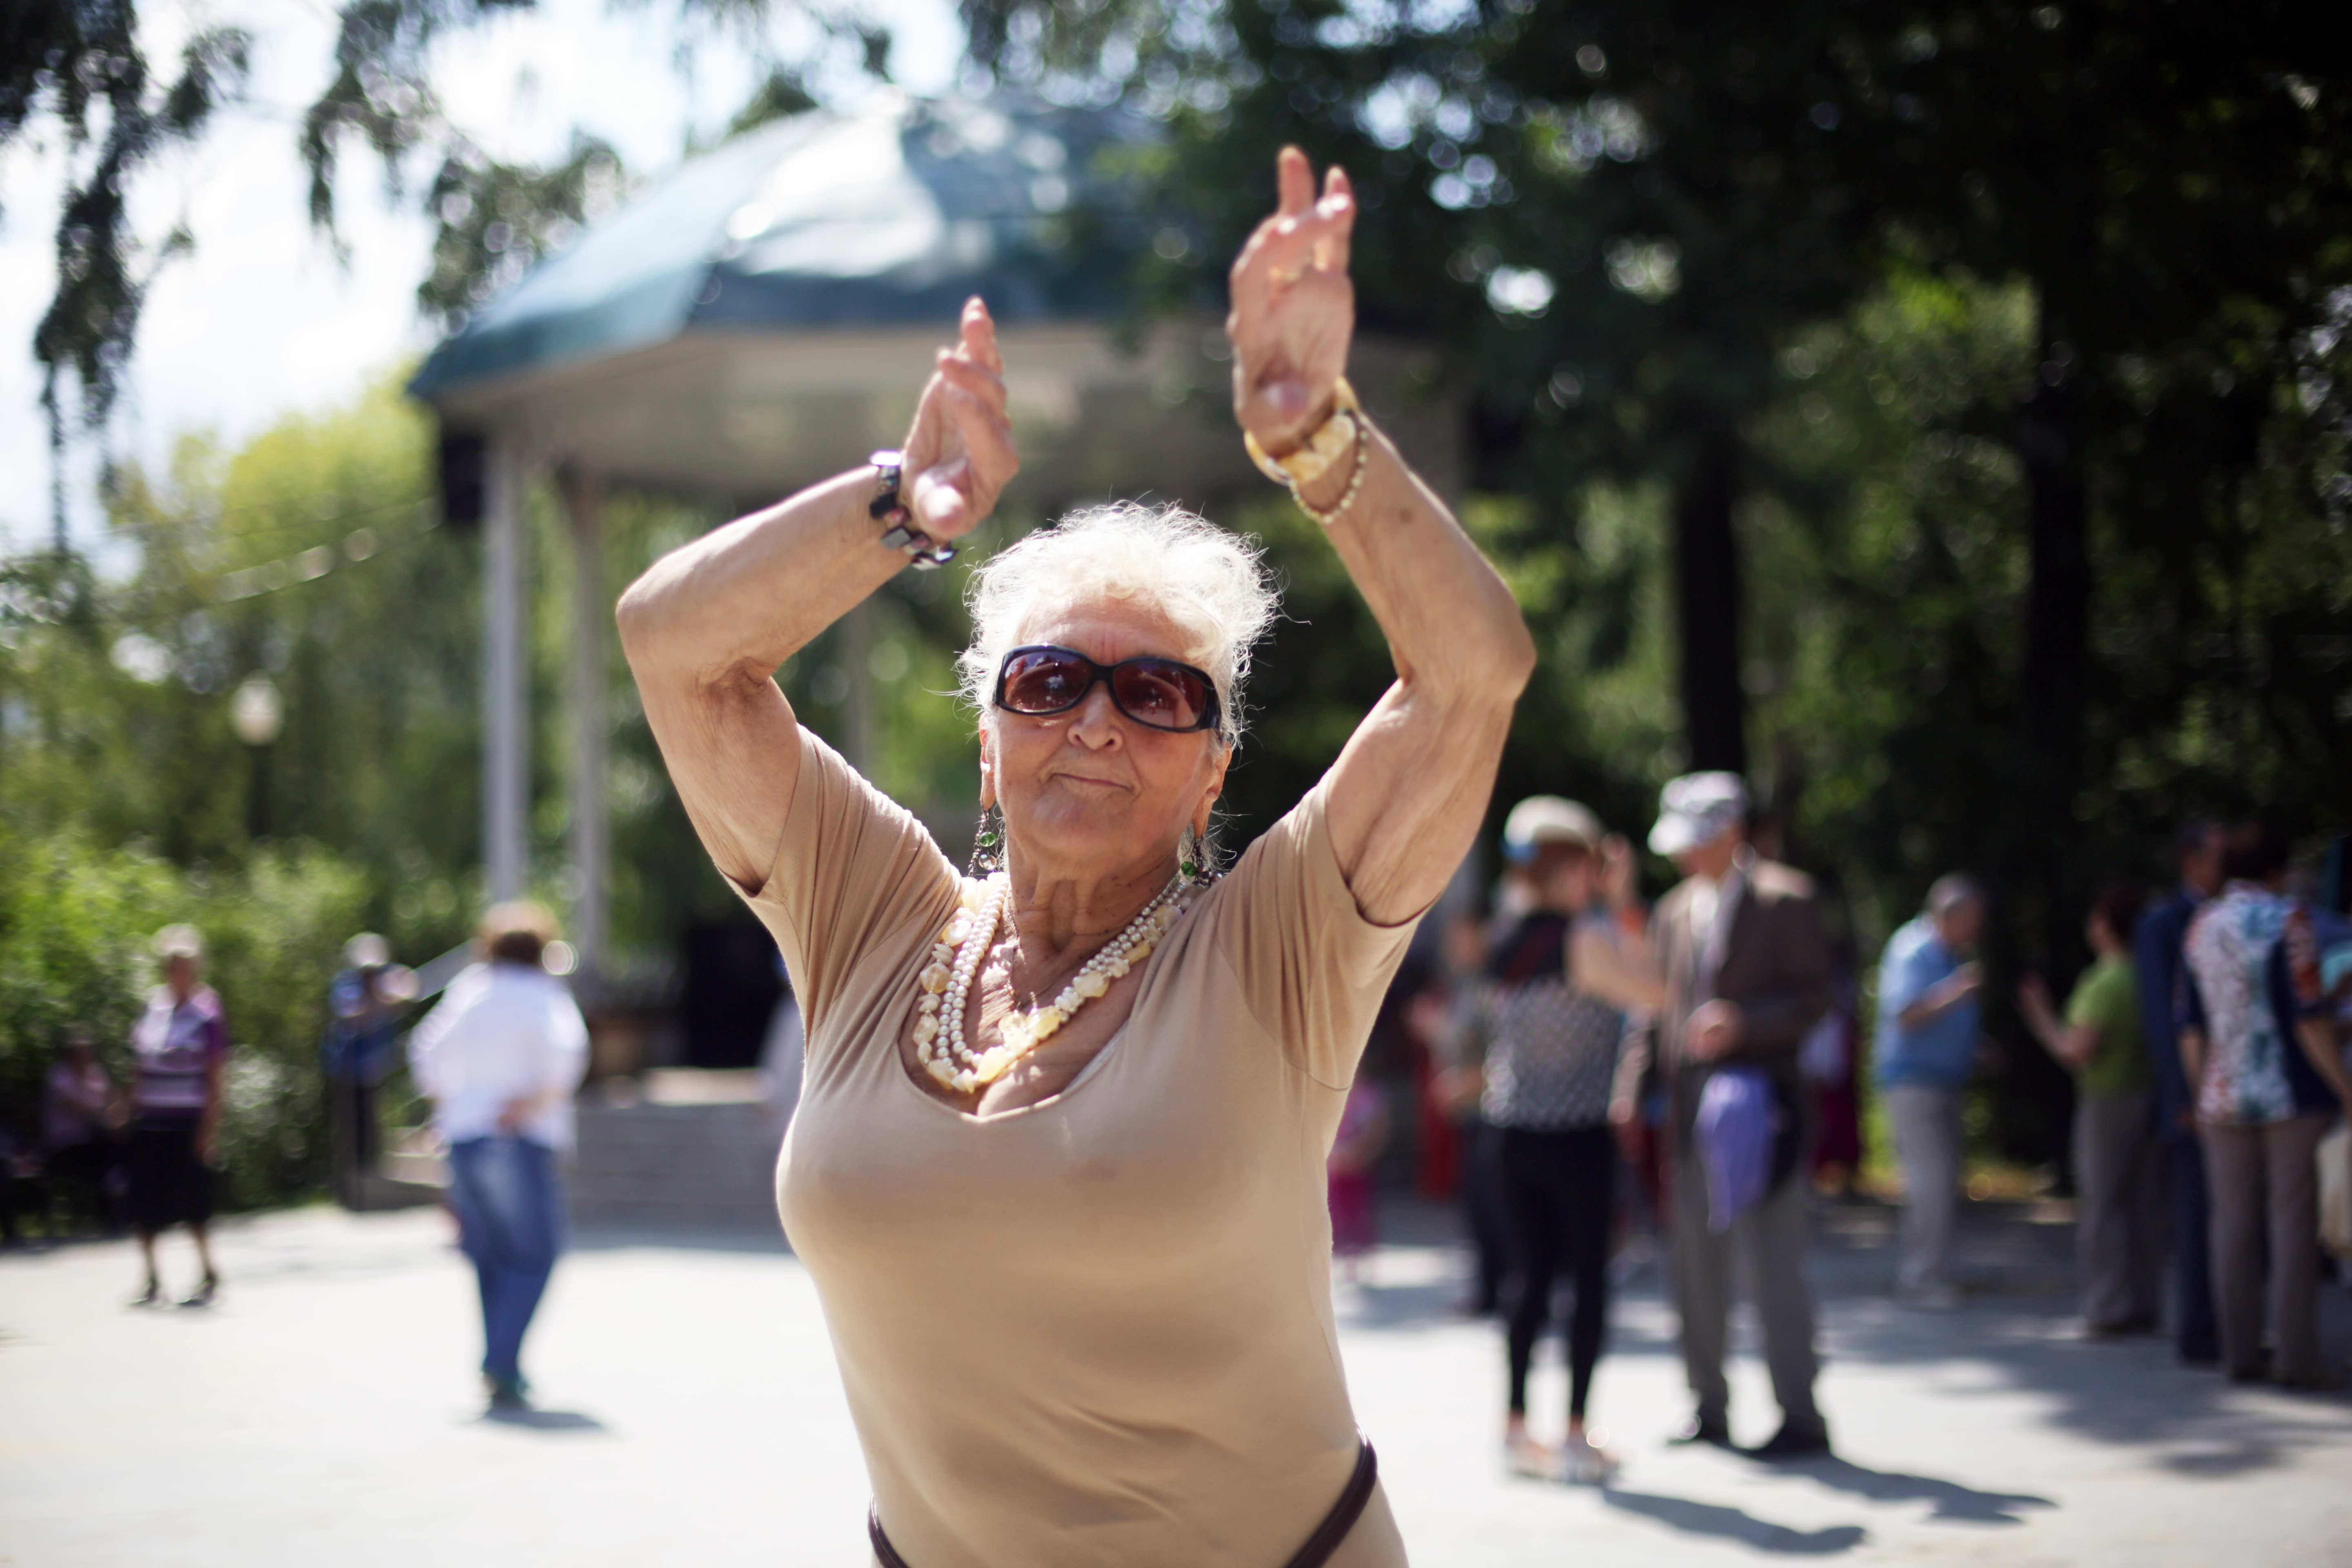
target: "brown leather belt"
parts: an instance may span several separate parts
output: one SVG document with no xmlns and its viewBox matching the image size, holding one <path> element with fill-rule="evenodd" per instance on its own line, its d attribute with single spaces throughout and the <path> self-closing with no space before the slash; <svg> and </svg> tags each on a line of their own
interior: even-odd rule
<svg viewBox="0 0 2352 1568">
<path fill-rule="evenodd" d="M 1360 1516 L 1377 1482 L 1377 1462 L 1372 1445 L 1360 1437 L 1360 1450 L 1354 1471 L 1337 1500 L 1308 1539 L 1287 1562 L 1284 1568 L 1324 1568 Z M 878 1506 L 869 1507 L 868 1526 L 870 1543 L 883 1568 L 911 1568 L 890 1542 L 879 1520 Z"/>
</svg>

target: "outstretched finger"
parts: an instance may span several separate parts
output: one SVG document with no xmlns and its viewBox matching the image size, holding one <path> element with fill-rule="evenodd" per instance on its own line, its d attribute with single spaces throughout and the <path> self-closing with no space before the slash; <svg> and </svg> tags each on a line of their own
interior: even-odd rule
<svg viewBox="0 0 2352 1568">
<path fill-rule="evenodd" d="M 1315 238 L 1315 258 L 1318 268 L 1344 273 L 1349 266 L 1352 229 L 1357 212 L 1351 182 L 1343 168 L 1334 164 L 1328 170 L 1322 200 L 1317 204 L 1317 216 L 1320 220 Z"/>
<path fill-rule="evenodd" d="M 1311 164 L 1303 151 L 1295 145 L 1285 145 L 1277 156 L 1278 211 L 1285 216 L 1303 216 L 1313 205 L 1316 196 Z"/>
<path fill-rule="evenodd" d="M 966 358 L 1001 376 L 1004 368 L 994 321 L 982 299 L 975 294 L 965 305 L 961 319 L 961 351 Z"/>
</svg>

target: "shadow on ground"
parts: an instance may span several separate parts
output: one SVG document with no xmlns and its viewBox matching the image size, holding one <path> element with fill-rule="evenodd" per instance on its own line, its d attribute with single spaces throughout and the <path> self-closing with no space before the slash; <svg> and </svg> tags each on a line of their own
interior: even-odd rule
<svg viewBox="0 0 2352 1568">
<path fill-rule="evenodd" d="M 1951 1481 L 1910 1474 L 1873 1470 L 1841 1458 L 1824 1457 L 1775 1463 L 1773 1469 L 1805 1476 L 1828 1489 L 1880 1502 L 1927 1501 L 1933 1504 L 1929 1519 L 1977 1523 L 2015 1525 L 2024 1522 L 2021 1509 L 2057 1507 L 2053 1500 L 2034 1495 L 1982 1491 Z"/>
<path fill-rule="evenodd" d="M 1609 1487 L 1600 1494 L 1608 1506 L 1651 1519 L 1683 1533 L 1739 1542 L 1760 1552 L 1779 1555 L 1832 1556 L 1852 1551 L 1868 1538 L 1864 1528 L 1850 1523 L 1805 1531 L 1759 1520 L 1738 1508 Z"/>
<path fill-rule="evenodd" d="M 509 1408 L 487 1409 L 477 1420 L 480 1423 L 541 1432 L 562 1433 L 605 1433 L 609 1428 L 593 1416 L 579 1412 L 534 1407 Z"/>
<path fill-rule="evenodd" d="M 2343 1445 L 2352 1433 L 2352 1404 L 2341 1394 L 2297 1394 L 2236 1389 L 2210 1370 L 2180 1366 L 2167 1338 L 2088 1342 L 2076 1332 L 2072 1215 L 2066 1205 L 2044 1203 L 1965 1204 L 1958 1245 L 1968 1304 L 1957 1313 L 1927 1313 L 1899 1309 L 1888 1299 L 1895 1207 L 1862 1201 L 1822 1205 L 1807 1265 L 1821 1309 L 1827 1380 L 1834 1389 L 1838 1363 L 1950 1369 L 1945 1396 L 1958 1400 L 2023 1390 L 2044 1395 L 2047 1424 L 2095 1441 L 2150 1451 L 2149 1461 L 2184 1478 L 2229 1478 L 2286 1464 L 2304 1452 Z M 1466 1264 L 1454 1212 L 1433 1205 L 1399 1200 L 1383 1208 L 1384 1243 L 1418 1259 L 1350 1292 L 1348 1326 L 1358 1331 L 1407 1334 L 1464 1321 L 1458 1310 Z M 1933 1502 L 1937 1518 L 2015 1523 L 2017 1508 L 2044 1506 L 2044 1500 L 1974 1492 L 1948 1482 L 1817 1463 L 1807 1469 L 1826 1484 L 1876 1500 L 1919 1500 Z M 1627 1271 L 1614 1293 L 1628 1310 L 1615 1313 L 1607 1352 L 1613 1357 L 1677 1356 L 1667 1284 L 1656 1259 Z M 2352 1300 L 2339 1284 L 2322 1286 L 2320 1316 L 2326 1363 L 2340 1369 L 2352 1351 Z M 1755 1336 L 1744 1308 L 1735 1313 L 1734 1345 L 1752 1354 Z"/>
</svg>

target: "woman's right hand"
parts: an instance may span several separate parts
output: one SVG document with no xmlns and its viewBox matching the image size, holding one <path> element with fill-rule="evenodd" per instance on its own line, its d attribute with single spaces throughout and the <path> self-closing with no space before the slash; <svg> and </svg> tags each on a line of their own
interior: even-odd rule
<svg viewBox="0 0 2352 1568">
<path fill-rule="evenodd" d="M 938 351 L 935 371 L 925 387 L 902 452 L 902 497 L 919 528 L 938 542 L 950 541 L 971 531 L 990 515 L 1002 490 L 1018 470 L 1019 461 L 1009 417 L 1003 364 L 992 320 L 977 295 L 968 301 L 962 313 L 958 347 Z"/>
<path fill-rule="evenodd" d="M 1337 164 L 1328 167 L 1319 200 L 1310 162 L 1297 147 L 1285 146 L 1277 156 L 1278 211 L 1259 224 L 1231 268 L 1227 332 L 1234 347 L 1234 405 L 1237 421 L 1269 451 L 1281 456 L 1297 448 L 1330 414 L 1336 380 L 1345 372 L 1355 323 L 1355 295 L 1349 270 L 1351 233 L 1357 209 L 1349 176 Z"/>
</svg>

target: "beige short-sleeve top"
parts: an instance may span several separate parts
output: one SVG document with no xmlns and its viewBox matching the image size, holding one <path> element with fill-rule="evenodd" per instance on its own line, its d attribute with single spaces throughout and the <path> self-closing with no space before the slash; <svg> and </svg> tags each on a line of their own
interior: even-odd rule
<svg viewBox="0 0 2352 1568">
<path fill-rule="evenodd" d="M 1412 929 L 1366 922 L 1336 863 L 1318 786 L 1195 902 L 1147 963 L 1128 1022 L 1064 1092 L 1032 1107 L 976 1119 L 933 1099 L 908 1077 L 896 1046 L 919 969 L 963 894 L 962 879 L 918 822 L 804 731 L 800 776 L 772 876 L 751 901 L 785 952 L 808 1024 L 804 1089 L 779 1167 L 780 1212 L 822 1299 L 884 1525 L 912 1568 L 1282 1568 L 1347 1483 L 1358 1445 L 1331 1314 L 1324 1164 L 1359 1054 Z M 1347 1568 L 1393 1568 L 1406 1558 L 1385 1500 L 1377 1495 L 1333 1562 Z"/>
</svg>

